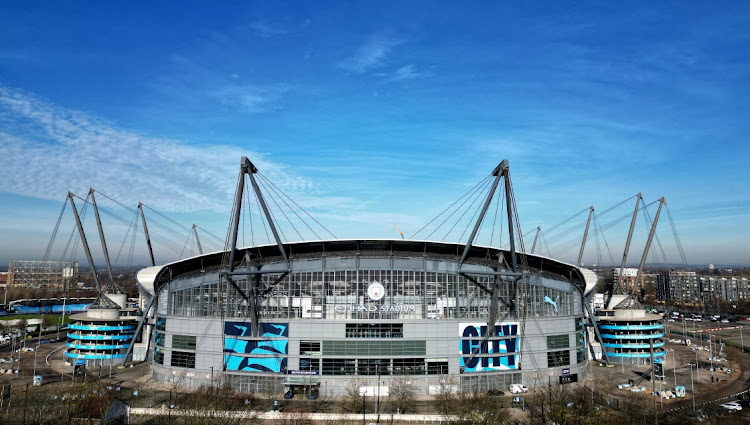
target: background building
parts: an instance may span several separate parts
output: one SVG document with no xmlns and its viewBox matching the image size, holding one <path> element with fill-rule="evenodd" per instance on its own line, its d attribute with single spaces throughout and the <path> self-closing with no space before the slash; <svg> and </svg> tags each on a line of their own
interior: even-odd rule
<svg viewBox="0 0 750 425">
<path fill-rule="evenodd" d="M 8 271 L 8 286 L 35 288 L 50 288 L 67 289 L 74 282 L 78 279 L 78 261 L 10 261 Z"/>
<path fill-rule="evenodd" d="M 750 300 L 750 282 L 748 278 L 731 276 L 727 277 L 701 276 L 699 279 L 701 290 L 702 299 L 707 300 L 716 300 L 737 303 L 735 302 Z"/>
<path fill-rule="evenodd" d="M 622 268 L 622 276 L 620 276 L 620 268 L 613 268 L 612 270 L 613 280 L 616 282 L 621 279 L 620 283 L 622 288 L 626 290 L 630 293 L 638 293 L 644 286 L 644 274 L 642 274 L 638 282 L 636 284 L 636 279 L 638 272 L 638 268 Z"/>
<path fill-rule="evenodd" d="M 659 272 L 657 279 L 656 291 L 658 300 L 668 303 L 676 303 L 691 306 L 701 302 L 702 296 L 699 279 L 696 272 L 671 270 Z"/>
</svg>

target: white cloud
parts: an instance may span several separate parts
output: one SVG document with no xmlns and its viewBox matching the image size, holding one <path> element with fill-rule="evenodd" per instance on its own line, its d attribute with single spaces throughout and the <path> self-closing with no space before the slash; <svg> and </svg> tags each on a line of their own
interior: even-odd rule
<svg viewBox="0 0 750 425">
<path fill-rule="evenodd" d="M 241 155 L 248 156 L 267 177 L 284 189 L 303 193 L 314 189 L 313 183 L 303 177 L 287 172 L 284 166 L 268 161 L 263 154 L 234 146 L 200 146 L 178 140 L 145 136 L 134 131 L 118 128 L 114 124 L 82 112 L 63 108 L 16 89 L 0 86 L 0 156 L 6 158 L 0 192 L 46 199 L 63 200 L 68 190 L 84 195 L 90 186 L 124 203 L 135 205 L 139 200 L 163 211 L 183 212 L 201 210 L 225 211 L 231 203 Z M 244 93 L 246 106 L 251 108 L 256 101 Z"/>
<path fill-rule="evenodd" d="M 277 108 L 277 103 L 281 95 L 288 90 L 284 85 L 261 87 L 246 85 L 227 85 L 215 93 L 223 105 L 235 108 L 247 113 L 262 113 Z"/>
<path fill-rule="evenodd" d="M 381 66 L 392 49 L 403 42 L 394 38 L 381 36 L 373 38 L 363 45 L 359 47 L 353 55 L 340 62 L 339 66 L 346 71 L 360 74 Z"/>
<path fill-rule="evenodd" d="M 401 67 L 397 69 L 391 74 L 383 74 L 387 81 L 399 81 L 408 80 L 420 77 L 425 76 L 425 74 L 418 71 L 414 65 L 410 64 Z"/>
<path fill-rule="evenodd" d="M 251 30 L 260 36 L 268 38 L 269 37 L 277 36 L 286 34 L 288 31 L 280 25 L 262 20 L 256 20 L 249 25 Z"/>
</svg>

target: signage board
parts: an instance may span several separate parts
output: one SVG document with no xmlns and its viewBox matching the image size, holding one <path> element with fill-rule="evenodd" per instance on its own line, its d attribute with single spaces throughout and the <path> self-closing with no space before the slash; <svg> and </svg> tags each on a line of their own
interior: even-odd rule
<svg viewBox="0 0 750 425">
<path fill-rule="evenodd" d="M 570 374 L 566 375 L 561 375 L 559 378 L 559 382 L 560 384 L 564 384 L 578 382 L 578 374 Z"/>
<path fill-rule="evenodd" d="M 290 375 L 319 375 L 319 371 L 305 370 L 287 370 L 287 374 Z"/>
</svg>

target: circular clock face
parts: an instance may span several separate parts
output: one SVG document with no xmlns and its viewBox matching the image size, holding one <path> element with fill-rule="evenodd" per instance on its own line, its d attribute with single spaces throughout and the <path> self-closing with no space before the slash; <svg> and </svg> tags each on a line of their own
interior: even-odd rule
<svg viewBox="0 0 750 425">
<path fill-rule="evenodd" d="M 369 298 L 374 301 L 379 301 L 384 297 L 385 293 L 385 288 L 380 282 L 374 282 L 368 286 L 367 293 Z"/>
</svg>

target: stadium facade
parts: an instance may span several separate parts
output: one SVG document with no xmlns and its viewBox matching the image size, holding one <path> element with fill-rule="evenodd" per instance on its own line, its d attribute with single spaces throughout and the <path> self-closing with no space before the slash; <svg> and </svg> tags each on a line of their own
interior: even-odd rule
<svg viewBox="0 0 750 425">
<path fill-rule="evenodd" d="M 524 251 L 507 160 L 502 161 L 484 181 L 490 188 L 466 244 L 412 240 L 374 240 L 370 239 L 282 242 L 256 179 L 257 168 L 243 156 L 225 250 L 140 270 L 137 276 L 141 288 L 144 317 L 150 317 L 144 344 L 132 345 L 134 359 L 150 360 L 154 380 L 187 387 L 225 383 L 241 391 L 274 394 L 289 390 L 339 395 L 358 387 L 359 394 L 384 395 L 406 383 L 422 394 L 456 391 L 506 390 L 513 384 L 531 385 L 574 382 L 584 375 L 587 348 L 582 299 L 597 285 L 594 272 Z M 241 248 L 237 245 L 246 178 L 251 184 L 276 244 Z M 509 250 L 472 244 L 496 192 L 503 192 L 507 216 Z M 146 321 L 140 320 L 136 336 Z M 497 190 L 502 179 L 504 190 Z"/>
<path fill-rule="evenodd" d="M 516 277 L 505 275 L 513 259 L 510 251 L 471 245 L 463 259 L 464 244 L 407 240 L 333 240 L 283 244 L 283 257 L 277 244 L 236 249 L 244 258 L 237 262 L 238 275 L 228 281 L 221 272 L 226 269 L 227 253 L 217 252 L 141 270 L 138 275 L 144 306 L 153 301 L 154 312 L 143 343 L 136 346 L 135 357 L 151 360 L 154 380 L 190 387 L 225 382 L 242 391 L 275 393 L 292 387 L 312 389 L 329 394 L 341 394 L 352 384 L 384 392 L 405 377 L 423 394 L 459 389 L 473 391 L 508 388 L 512 384 L 538 384 L 574 382 L 584 376 L 587 345 L 583 328 L 582 294 L 592 291 L 597 277 L 588 270 L 537 255 L 517 253 L 525 271 Z M 492 311 L 493 287 L 498 291 L 496 310 Z M 486 332 L 494 314 L 494 332 Z"/>
</svg>

